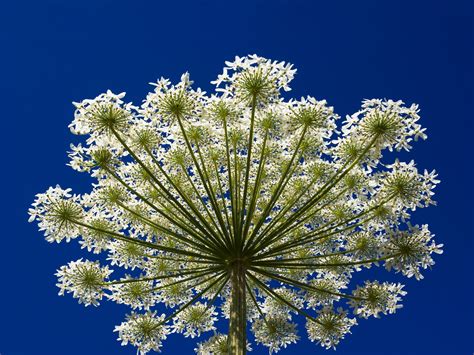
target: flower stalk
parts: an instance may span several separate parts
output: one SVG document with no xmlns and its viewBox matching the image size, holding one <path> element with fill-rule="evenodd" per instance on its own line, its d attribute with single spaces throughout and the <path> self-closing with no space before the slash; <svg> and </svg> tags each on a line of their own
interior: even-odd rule
<svg viewBox="0 0 474 355">
<path fill-rule="evenodd" d="M 229 324 L 229 335 L 228 339 L 229 345 L 229 353 L 233 355 L 242 355 L 246 354 L 247 339 L 246 332 L 246 325 L 247 321 L 246 316 L 247 312 L 246 299 L 246 276 L 245 278 L 246 271 L 244 262 L 238 260 L 233 263 L 230 270 L 231 292 L 231 300 Z"/>
</svg>

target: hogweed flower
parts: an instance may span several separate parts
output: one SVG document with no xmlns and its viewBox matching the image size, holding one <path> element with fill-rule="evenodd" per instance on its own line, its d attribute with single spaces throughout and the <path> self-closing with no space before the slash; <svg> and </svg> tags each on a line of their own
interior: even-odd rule
<svg viewBox="0 0 474 355">
<path fill-rule="evenodd" d="M 131 312 L 116 329 L 122 345 L 131 344 L 142 354 L 160 350 L 165 339 L 171 332 L 199 338 L 212 331 L 208 339 L 200 341 L 196 348 L 198 354 L 242 354 L 250 350 L 247 334 L 253 334 L 254 342 L 276 352 L 298 341 L 304 332 L 298 331 L 298 320 L 306 317 L 306 332 L 309 339 L 325 348 L 335 348 L 357 323 L 357 319 L 397 312 L 406 293 L 400 283 L 369 281 L 351 290 L 350 281 L 353 273 L 381 266 L 409 277 L 422 278 L 421 271 L 434 265 L 433 254 L 443 252 L 426 225 L 410 225 L 410 216 L 413 211 L 433 204 L 433 190 L 438 183 L 436 172 L 419 171 L 414 162 L 384 162 L 382 156 L 385 150 L 411 150 L 413 141 L 426 138 L 425 130 L 419 123 L 419 106 L 391 100 L 364 100 L 360 110 L 339 123 L 340 118 L 326 101 L 310 97 L 288 100 L 281 96 L 281 90 L 287 91 L 296 71 L 292 65 L 251 55 L 228 62 L 216 81 L 216 93 L 209 95 L 194 87 L 187 72 L 176 85 L 161 77 L 139 107 L 125 102 L 125 93 L 115 94 L 109 91 L 94 98 L 75 103 L 76 111 L 70 128 L 73 133 L 87 136 L 83 143 L 71 146 L 69 165 L 75 170 L 88 173 L 96 180 L 90 193 L 79 195 L 57 186 L 37 195 L 29 213 L 49 242 L 79 240 L 80 246 L 93 254 L 107 254 L 101 260 L 115 268 L 115 279 L 109 279 L 112 269 L 95 261 L 73 261 L 58 270 L 60 294 L 70 293 L 82 303 L 96 305 L 104 298 L 130 307 Z M 217 328 L 219 318 L 229 319 L 229 334 L 220 333 Z"/>
</svg>

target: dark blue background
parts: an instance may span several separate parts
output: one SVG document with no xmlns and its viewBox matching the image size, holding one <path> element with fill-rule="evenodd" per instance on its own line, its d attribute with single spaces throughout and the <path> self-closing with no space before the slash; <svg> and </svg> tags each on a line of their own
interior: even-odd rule
<svg viewBox="0 0 474 355">
<path fill-rule="evenodd" d="M 410 155 L 402 154 L 403 159 L 415 158 L 420 168 L 437 168 L 442 182 L 436 196 L 440 206 L 415 212 L 414 222 L 429 223 L 439 242 L 445 243 L 445 254 L 436 258 L 437 264 L 422 282 L 406 280 L 408 293 L 403 308 L 396 315 L 362 321 L 338 348 L 337 354 L 470 354 L 473 350 L 472 218 L 472 186 L 473 12 L 466 3 L 456 1 L 176 1 L 48 1 L 4 1 L 0 6 L 1 45 L 0 66 L 2 168 L 0 314 L 0 354 L 135 354 L 132 347 L 120 347 L 112 330 L 123 318 L 126 308 L 105 302 L 100 308 L 83 307 L 70 297 L 58 297 L 53 274 L 60 265 L 84 255 L 77 245 L 49 245 L 37 231 L 36 225 L 27 223 L 27 209 L 36 194 L 57 183 L 83 193 L 89 189 L 90 179 L 65 167 L 69 142 L 78 139 L 69 133 L 67 126 L 74 114 L 71 102 L 93 97 L 105 90 L 127 91 L 129 99 L 138 104 L 151 87 L 146 84 L 162 76 L 176 80 L 182 72 L 189 71 L 196 85 L 209 90 L 211 81 L 220 73 L 224 60 L 252 53 L 294 63 L 299 70 L 291 94 L 298 96 L 309 94 L 328 100 L 341 115 L 355 111 L 363 98 L 384 97 L 420 103 L 423 125 L 428 127 L 429 140 L 417 144 Z M 164 354 L 191 353 L 196 341 L 173 334 L 165 343 Z M 305 340 L 305 330 L 301 327 L 302 341 L 281 353 L 302 353 L 323 352 L 322 348 Z M 382 273 L 384 280 L 399 280 L 391 274 Z M 253 354 L 265 354 L 266 350 L 260 347 Z"/>
</svg>

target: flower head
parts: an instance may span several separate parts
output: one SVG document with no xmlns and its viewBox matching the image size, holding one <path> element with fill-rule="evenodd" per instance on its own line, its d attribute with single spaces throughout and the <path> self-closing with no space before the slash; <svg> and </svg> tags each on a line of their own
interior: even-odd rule
<svg viewBox="0 0 474 355">
<path fill-rule="evenodd" d="M 296 343 L 299 338 L 297 334 L 296 324 L 288 320 L 286 316 L 279 315 L 275 314 L 276 315 L 267 316 L 263 319 L 258 319 L 253 323 L 252 328 L 256 342 L 260 343 L 269 348 L 270 354 L 278 351 L 292 343 Z"/>
<path fill-rule="evenodd" d="M 296 71 L 291 64 L 274 61 L 254 55 L 244 57 L 236 57 L 233 62 L 227 62 L 223 72 L 214 83 L 218 88 L 223 82 L 227 85 L 222 89 L 216 89 L 234 98 L 238 101 L 247 103 L 256 102 L 261 104 L 265 104 L 278 99 L 280 88 L 286 91 L 290 91 L 289 83 L 293 78 Z"/>
<path fill-rule="evenodd" d="M 354 309 L 354 313 L 359 316 L 365 318 L 372 316 L 378 318 L 380 313 L 387 314 L 395 313 L 397 309 L 402 308 L 402 306 L 399 302 L 401 301 L 401 296 L 406 295 L 406 291 L 403 291 L 403 285 L 398 283 L 387 283 L 389 282 L 380 283 L 377 281 L 370 282 L 366 281 L 364 286 L 360 287 L 353 291 L 354 298 L 351 298 L 349 302 Z"/>
<path fill-rule="evenodd" d="M 176 317 L 172 328 L 174 332 L 183 333 L 184 336 L 193 338 L 200 335 L 204 332 L 210 331 L 215 329 L 214 322 L 218 319 L 215 317 L 217 314 L 213 306 L 207 306 L 206 304 L 196 303 L 196 304 L 185 309 Z"/>
<path fill-rule="evenodd" d="M 63 189 L 58 185 L 55 187 L 51 187 L 44 193 L 36 195 L 36 198 L 29 210 L 29 223 L 38 220 L 38 225 L 40 230 L 44 230 L 44 234 L 47 241 L 52 242 L 54 241 L 59 242 L 65 239 L 69 241 L 80 234 L 80 229 L 78 225 L 75 221 L 81 220 L 84 211 L 79 203 L 79 196 L 70 194 L 71 189 Z"/>
<path fill-rule="evenodd" d="M 384 246 L 384 252 L 389 255 L 395 255 L 395 257 L 388 259 L 385 263 L 387 270 L 394 269 L 409 277 L 415 276 L 418 280 L 424 278 L 419 269 L 426 269 L 435 264 L 431 254 L 442 254 L 442 244 L 436 244 L 432 238 L 433 236 L 428 229 L 428 225 L 418 226 L 411 226 L 407 231 L 396 231 L 392 233 L 390 238 Z"/>
<path fill-rule="evenodd" d="M 342 308 L 338 308 L 336 312 L 330 307 L 325 307 L 319 312 L 318 317 L 314 320 L 309 320 L 306 322 L 306 326 L 309 338 L 311 341 L 319 343 L 323 347 L 327 349 L 331 348 L 335 349 L 339 342 L 343 339 L 345 335 L 350 333 L 350 328 L 358 323 L 355 319 L 347 318 L 347 313 Z"/>
<path fill-rule="evenodd" d="M 168 327 L 162 324 L 163 320 L 165 319 L 165 315 L 157 316 L 155 312 L 148 312 L 144 314 L 132 313 L 128 315 L 126 321 L 115 327 L 115 332 L 118 332 L 119 336 L 118 339 L 122 345 L 126 345 L 129 343 L 137 347 L 140 354 L 146 354 L 152 350 L 159 352 L 162 345 L 162 341 L 166 338 L 170 331 Z"/>
<path fill-rule="evenodd" d="M 123 345 L 132 344 L 142 354 L 160 350 L 163 340 L 171 332 L 194 338 L 212 330 L 215 334 L 195 348 L 198 354 L 243 353 L 248 345 L 246 327 L 251 330 L 255 341 L 274 353 L 296 342 L 298 318 L 305 318 L 308 338 L 326 348 L 335 348 L 357 322 L 336 304 L 348 300 L 354 314 L 363 318 L 393 313 L 400 307 L 401 297 L 406 294 L 401 284 L 372 281 L 353 289 L 351 279 L 356 272 L 380 266 L 421 280 L 421 271 L 434 265 L 434 254 L 441 253 L 442 244 L 437 244 L 427 226 L 412 226 L 409 221 L 413 211 L 433 204 L 434 189 L 439 182 L 436 171 L 419 171 L 414 161 L 388 164 L 383 159 L 386 150 L 410 150 L 414 140 L 427 138 L 419 122 L 418 106 L 392 100 L 364 100 L 360 109 L 340 123 L 334 108 L 325 100 L 308 96 L 297 99 L 285 97 L 296 71 L 291 64 L 250 55 L 226 62 L 223 72 L 214 83 L 217 90 L 209 95 L 194 86 L 187 72 L 175 83 L 161 77 L 139 107 L 125 101 L 125 93 L 115 94 L 110 91 L 74 104 L 76 108 L 70 128 L 73 133 L 86 136 L 84 141 L 70 146 L 69 164 L 74 170 L 90 174 L 93 179 L 90 193 L 79 195 L 57 186 L 37 195 L 29 211 L 29 221 L 36 221 L 49 242 L 77 240 L 84 251 L 106 255 L 101 259 L 119 270 L 117 278 L 110 280 L 111 269 L 95 261 L 75 260 L 58 270 L 60 294 L 71 293 L 80 303 L 98 305 L 103 298 L 130 308 L 132 313 L 116 329 Z M 219 317 L 229 321 L 229 335 L 218 333 Z M 157 316 L 156 307 L 162 307 L 169 314 Z"/>
<path fill-rule="evenodd" d="M 59 295 L 63 295 L 66 293 L 72 293 L 74 298 L 78 298 L 79 302 L 84 304 L 85 306 L 92 305 L 97 306 L 105 294 L 106 281 L 112 272 L 107 266 L 101 267 L 98 262 L 84 261 L 80 259 L 76 261 L 72 261 L 67 265 L 63 266 L 57 271 L 58 283 L 57 285 L 60 289 Z"/>
</svg>

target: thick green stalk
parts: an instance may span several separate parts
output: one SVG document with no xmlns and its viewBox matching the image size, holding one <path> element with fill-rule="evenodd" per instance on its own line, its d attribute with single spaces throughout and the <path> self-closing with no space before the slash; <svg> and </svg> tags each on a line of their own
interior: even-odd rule
<svg viewBox="0 0 474 355">
<path fill-rule="evenodd" d="M 246 354 L 246 284 L 245 273 L 246 273 L 244 265 L 240 261 L 236 261 L 232 266 L 231 273 L 231 299 L 230 314 L 229 329 L 228 344 L 229 354 L 234 355 L 242 355 Z"/>
</svg>

